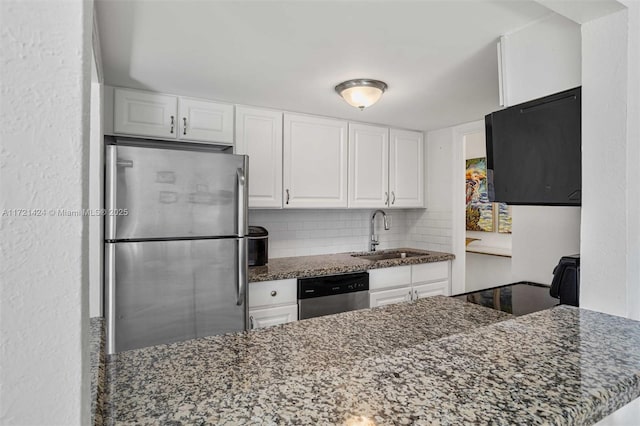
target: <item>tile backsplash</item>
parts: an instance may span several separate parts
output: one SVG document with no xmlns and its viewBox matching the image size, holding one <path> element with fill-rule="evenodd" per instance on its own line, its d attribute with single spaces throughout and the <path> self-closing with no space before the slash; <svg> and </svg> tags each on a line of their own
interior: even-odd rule
<svg viewBox="0 0 640 426">
<path fill-rule="evenodd" d="M 365 210 L 249 210 L 249 224 L 265 227 L 269 232 L 269 257 L 273 258 L 368 250 L 369 230 L 370 219 L 374 209 Z M 402 247 L 411 247 L 451 252 L 451 212 L 432 212 L 422 209 L 415 210 L 385 210 L 390 222 L 390 230 L 385 232 L 381 215 L 376 216 L 375 231 L 379 236 L 379 249 Z"/>
<path fill-rule="evenodd" d="M 406 211 L 408 245 L 415 248 L 445 252 L 452 252 L 452 212 L 420 209 L 410 210 Z"/>
</svg>

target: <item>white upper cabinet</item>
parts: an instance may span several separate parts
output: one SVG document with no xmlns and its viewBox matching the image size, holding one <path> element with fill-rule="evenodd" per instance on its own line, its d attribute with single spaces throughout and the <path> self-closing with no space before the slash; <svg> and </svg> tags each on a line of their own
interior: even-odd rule
<svg viewBox="0 0 640 426">
<path fill-rule="evenodd" d="M 424 155 L 423 136 L 422 132 L 390 129 L 390 157 L 389 173 L 390 207 L 410 208 L 415 207 L 424 207 Z"/>
<path fill-rule="evenodd" d="M 241 106 L 236 106 L 236 153 L 249 155 L 249 208 L 282 208 L 282 202 L 282 116 L 282 112 Z"/>
<path fill-rule="evenodd" d="M 114 96 L 114 133 L 160 137 L 167 138 L 176 138 L 178 130 L 177 125 L 177 97 L 155 93 L 116 88 Z"/>
<path fill-rule="evenodd" d="M 348 207 L 347 192 L 347 170 L 348 166 L 347 127 L 347 121 L 284 113 L 284 155 L 283 170 L 284 208 L 344 208 Z"/>
<path fill-rule="evenodd" d="M 387 206 L 389 199 L 389 128 L 364 124 L 349 123 L 349 207 L 358 208 L 381 208 Z"/>
<path fill-rule="evenodd" d="M 178 101 L 179 105 L 180 119 L 180 130 L 179 137 L 180 139 L 204 142 L 212 142 L 233 144 L 233 105 L 195 99 L 180 97 Z"/>
<path fill-rule="evenodd" d="M 115 88 L 113 111 L 114 115 L 113 132 L 119 134 L 134 135 L 210 143 L 233 144 L 233 105 L 209 101 L 135 90 Z"/>
</svg>

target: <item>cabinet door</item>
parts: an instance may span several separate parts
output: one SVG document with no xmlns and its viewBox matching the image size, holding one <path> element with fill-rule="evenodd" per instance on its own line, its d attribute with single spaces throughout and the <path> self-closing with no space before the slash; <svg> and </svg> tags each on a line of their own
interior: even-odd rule
<svg viewBox="0 0 640 426">
<path fill-rule="evenodd" d="M 233 105 L 229 104 L 222 104 L 214 102 L 181 97 L 179 100 L 179 109 L 180 113 L 179 124 L 180 127 L 179 138 L 185 140 L 190 140 L 202 142 L 213 142 L 218 143 L 233 144 Z"/>
<path fill-rule="evenodd" d="M 349 123 L 349 139 L 348 143 L 349 149 L 349 207 L 362 208 L 381 208 L 387 206 L 388 200 L 389 140 L 389 128 L 369 125 Z"/>
<path fill-rule="evenodd" d="M 370 307 L 375 307 L 409 301 L 412 299 L 412 293 L 410 287 L 404 287 L 395 289 L 370 292 Z"/>
<path fill-rule="evenodd" d="M 391 129 L 390 134 L 390 207 L 424 207 L 424 159 L 423 134 L 420 132 Z"/>
<path fill-rule="evenodd" d="M 165 138 L 176 138 L 178 130 L 177 103 L 177 97 L 147 92 L 116 88 L 114 95 L 114 133 L 160 137 Z"/>
<path fill-rule="evenodd" d="M 298 308 L 297 304 L 293 304 L 279 307 L 249 310 L 249 314 L 250 328 L 253 329 L 262 328 L 290 322 L 297 321 L 298 315 Z"/>
<path fill-rule="evenodd" d="M 278 111 L 267 110 L 236 106 L 236 153 L 249 155 L 249 208 L 282 208 L 282 113 Z"/>
<path fill-rule="evenodd" d="M 414 284 L 413 289 L 413 300 L 420 298 L 429 297 L 439 295 L 450 296 L 450 289 L 449 280 L 436 282 L 424 284 Z"/>
<path fill-rule="evenodd" d="M 347 122 L 339 120 L 284 113 L 284 161 L 283 166 L 284 208 L 346 208 L 348 204 L 347 199 Z"/>
</svg>

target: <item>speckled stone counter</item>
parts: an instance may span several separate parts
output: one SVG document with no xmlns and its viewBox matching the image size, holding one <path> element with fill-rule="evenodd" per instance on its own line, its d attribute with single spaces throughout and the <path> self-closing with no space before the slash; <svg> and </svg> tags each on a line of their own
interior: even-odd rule
<svg viewBox="0 0 640 426">
<path fill-rule="evenodd" d="M 249 267 L 249 282 L 255 282 L 295 278 L 299 278 L 364 271 L 373 269 L 451 260 L 455 258 L 454 254 L 432 251 L 428 251 L 409 248 L 399 248 L 392 251 L 407 251 L 424 253 L 423 256 L 410 257 L 399 259 L 389 259 L 377 261 L 373 261 L 360 257 L 355 257 L 350 253 L 343 253 L 269 259 L 268 265 Z"/>
<path fill-rule="evenodd" d="M 640 323 L 571 307 L 559 307 L 513 319 L 511 315 L 440 296 L 401 304 L 310 319 L 255 331 L 200 339 L 126 352 L 110 358 L 107 367 L 108 382 L 105 408 L 106 424 L 374 424 L 381 425 L 404 424 L 592 424 L 640 395 Z"/>
<path fill-rule="evenodd" d="M 105 353 L 104 349 L 105 345 L 105 338 L 104 319 L 100 317 L 90 318 L 90 351 L 91 401 L 91 424 L 95 426 L 103 426 L 103 400 L 105 392 Z"/>
</svg>

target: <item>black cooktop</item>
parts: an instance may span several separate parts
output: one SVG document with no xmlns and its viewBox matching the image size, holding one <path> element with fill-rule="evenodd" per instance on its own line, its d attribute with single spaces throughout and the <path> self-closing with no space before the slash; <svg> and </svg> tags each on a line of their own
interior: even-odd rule
<svg viewBox="0 0 640 426">
<path fill-rule="evenodd" d="M 528 282 L 520 282 L 516 283 L 453 296 L 458 299 L 477 304 L 483 306 L 513 314 L 518 316 L 550 308 L 559 304 L 559 300 L 551 297 L 549 293 L 549 286 Z"/>
</svg>

